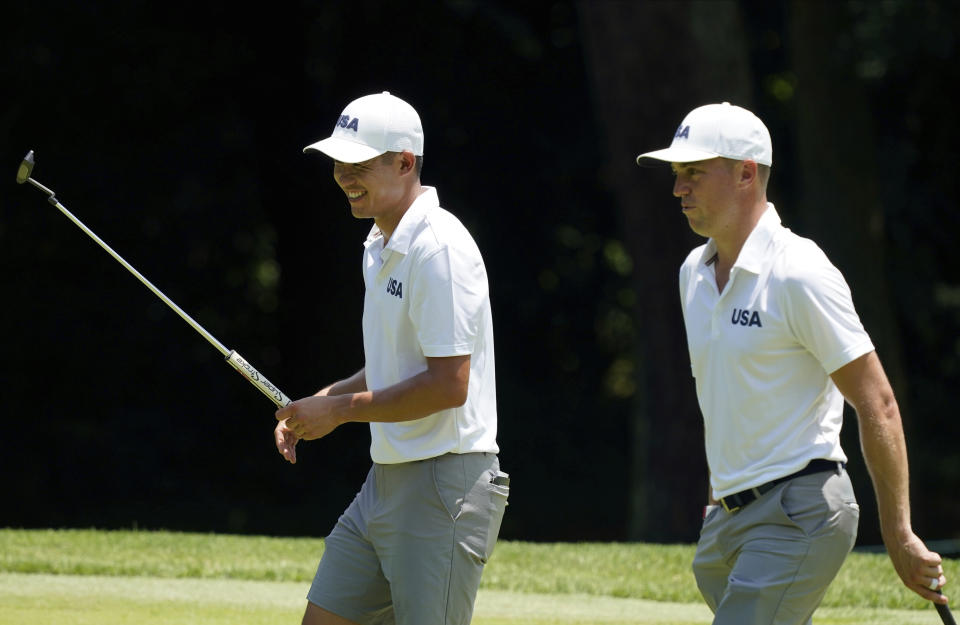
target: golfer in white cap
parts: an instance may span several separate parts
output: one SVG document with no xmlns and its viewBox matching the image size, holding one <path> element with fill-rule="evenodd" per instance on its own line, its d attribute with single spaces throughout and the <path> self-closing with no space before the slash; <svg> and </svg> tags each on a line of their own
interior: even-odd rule
<svg viewBox="0 0 960 625">
<path fill-rule="evenodd" d="M 883 538 L 894 566 L 905 585 L 924 598 L 945 604 L 946 598 L 934 593 L 945 583 L 940 556 L 928 550 L 911 528 L 906 449 L 898 406 L 872 344 L 857 315 L 847 283 L 817 245 L 782 226 L 778 213 L 765 196 L 773 156 L 769 131 L 755 114 L 724 102 L 692 110 L 676 130 L 671 147 L 639 155 L 638 164 L 653 159 L 670 163 L 676 177 L 673 191 L 692 230 L 709 240 L 691 252 L 680 269 L 680 293 L 692 370 L 705 428 L 705 443 L 711 487 L 693 567 L 698 586 L 719 625 L 807 624 L 855 541 L 859 514 L 840 443 L 844 398 L 857 412 L 863 453 L 875 488 Z"/>
<path fill-rule="evenodd" d="M 440 206 L 436 189 L 420 185 L 424 137 L 419 116 L 409 104 L 385 91 L 353 100 L 338 118 L 331 136 L 307 147 L 304 151 L 320 151 L 333 159 L 333 178 L 343 191 L 355 217 L 374 219 L 364 246 L 362 265 L 365 293 L 362 324 L 365 368 L 277 411 L 276 446 L 288 461 L 295 462 L 297 441 L 318 439 L 347 422 L 369 422 L 373 465 L 362 488 L 325 541 L 325 549 L 309 592 L 304 625 L 364 624 L 449 625 L 469 623 L 484 564 L 493 552 L 509 491 L 509 476 L 499 470 L 493 332 L 487 275 L 479 249 L 461 221 Z"/>
</svg>

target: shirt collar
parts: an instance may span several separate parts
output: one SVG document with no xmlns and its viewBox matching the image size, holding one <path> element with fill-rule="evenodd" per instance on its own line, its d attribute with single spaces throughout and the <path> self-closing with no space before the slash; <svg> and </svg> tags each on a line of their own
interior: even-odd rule
<svg viewBox="0 0 960 625">
<path fill-rule="evenodd" d="M 407 253 L 417 226 L 425 214 L 434 208 L 439 207 L 439 199 L 435 187 L 423 186 L 420 194 L 405 212 L 389 240 L 386 249 L 403 254 Z M 368 247 L 378 240 L 382 242 L 384 233 L 374 223 L 363 246 Z"/>
<path fill-rule="evenodd" d="M 767 249 L 776 232 L 781 226 L 781 220 L 773 204 L 768 202 L 767 209 L 761 217 L 757 224 L 746 240 L 734 266 L 740 267 L 755 274 L 761 273 Z"/>
<path fill-rule="evenodd" d="M 746 240 L 733 266 L 741 268 L 758 275 L 762 270 L 765 253 L 776 232 L 781 226 L 781 220 L 773 204 L 768 201 L 767 208 Z M 717 252 L 715 241 L 711 238 L 707 243 L 701 258 L 701 262 L 704 266 L 714 263 Z"/>
</svg>

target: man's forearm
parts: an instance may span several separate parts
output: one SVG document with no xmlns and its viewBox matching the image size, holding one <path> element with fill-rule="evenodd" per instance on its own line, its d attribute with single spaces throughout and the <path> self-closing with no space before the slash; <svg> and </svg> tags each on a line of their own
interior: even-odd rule
<svg viewBox="0 0 960 625">
<path fill-rule="evenodd" d="M 317 392 L 315 395 L 322 396 L 332 396 L 363 392 L 367 390 L 364 367 L 357 372 L 349 377 L 331 384 Z"/>
<path fill-rule="evenodd" d="M 419 419 L 463 403 L 457 399 L 440 384 L 431 379 L 429 372 L 424 372 L 402 382 L 376 391 L 366 391 L 353 394 L 346 413 L 348 422 L 401 422 Z"/>
<path fill-rule="evenodd" d="M 443 410 L 463 405 L 466 400 L 469 377 L 470 356 L 444 358 L 428 358 L 428 369 L 396 384 L 374 391 L 364 390 L 344 397 L 344 404 L 339 412 L 344 422 L 402 422 L 422 418 Z"/>
<path fill-rule="evenodd" d="M 894 541 L 898 542 L 912 532 L 909 497 L 909 469 L 904 435 L 898 407 L 891 395 L 889 400 L 882 403 L 871 404 L 858 410 L 859 431 L 864 458 L 871 476 L 877 500 L 882 534 L 885 542 Z"/>
<path fill-rule="evenodd" d="M 909 475 L 905 439 L 899 409 L 891 386 L 885 375 L 876 352 L 872 351 L 833 372 L 831 376 L 840 391 L 857 412 L 861 446 L 866 464 L 871 476 L 877 500 L 883 538 L 889 547 L 891 543 L 898 544 L 912 534 L 909 498 Z"/>
</svg>

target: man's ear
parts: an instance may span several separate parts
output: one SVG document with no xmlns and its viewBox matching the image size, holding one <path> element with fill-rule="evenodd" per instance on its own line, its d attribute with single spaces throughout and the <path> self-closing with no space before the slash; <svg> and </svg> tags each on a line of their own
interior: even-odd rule
<svg viewBox="0 0 960 625">
<path fill-rule="evenodd" d="M 405 150 L 400 153 L 400 173 L 405 174 L 414 171 L 415 168 L 416 158 L 412 152 L 408 150 Z"/>
<path fill-rule="evenodd" d="M 745 187 L 755 183 L 759 180 L 758 175 L 758 166 L 756 162 L 750 159 L 741 161 L 740 173 L 738 182 Z"/>
</svg>

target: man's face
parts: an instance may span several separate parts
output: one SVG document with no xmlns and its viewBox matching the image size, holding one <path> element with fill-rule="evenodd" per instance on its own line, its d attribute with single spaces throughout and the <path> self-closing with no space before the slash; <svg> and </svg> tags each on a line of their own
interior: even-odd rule
<svg viewBox="0 0 960 625">
<path fill-rule="evenodd" d="M 334 177 L 337 184 L 345 193 L 353 215 L 358 218 L 376 218 L 384 216 L 397 210 L 399 203 L 403 196 L 404 189 L 399 173 L 401 161 L 401 155 L 388 152 L 372 159 L 358 163 L 346 163 L 334 161 Z"/>
<path fill-rule="evenodd" d="M 680 198 L 682 210 L 693 232 L 705 237 L 715 237 L 729 227 L 734 214 L 735 182 L 738 162 L 720 158 L 715 158 L 707 160 L 687 163 L 672 163 L 671 167 L 675 176 L 673 195 Z"/>
</svg>

